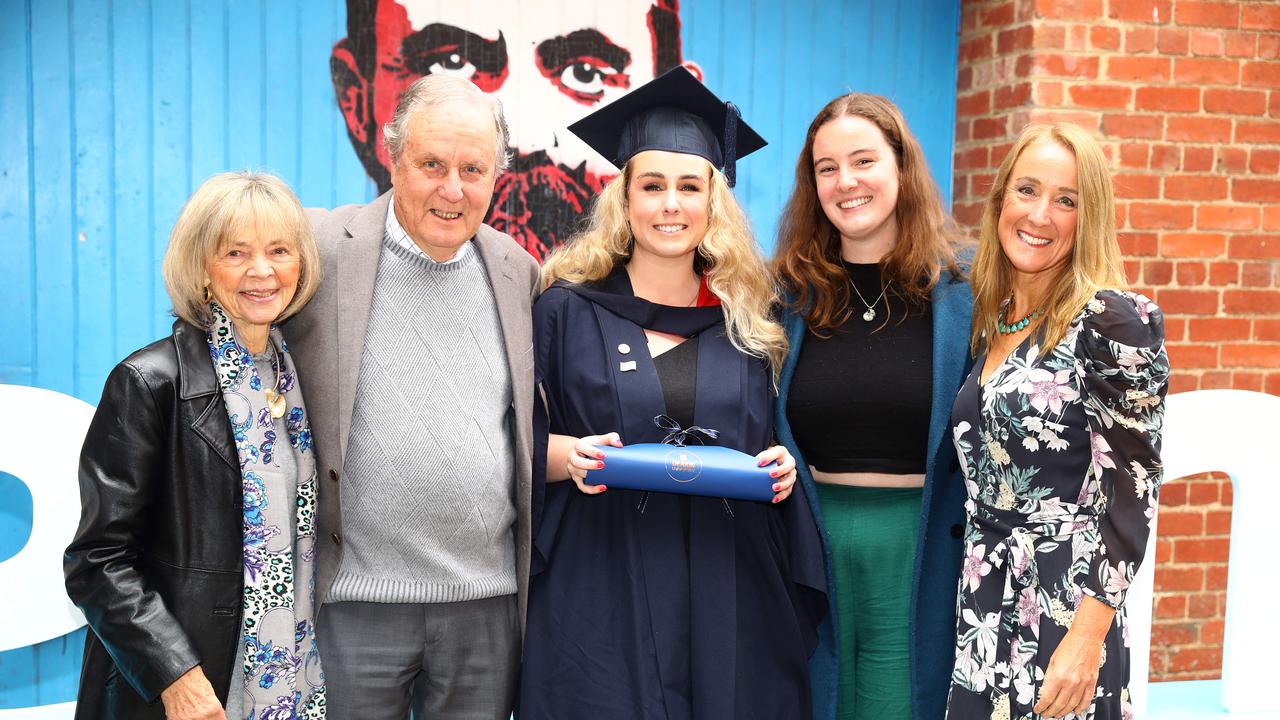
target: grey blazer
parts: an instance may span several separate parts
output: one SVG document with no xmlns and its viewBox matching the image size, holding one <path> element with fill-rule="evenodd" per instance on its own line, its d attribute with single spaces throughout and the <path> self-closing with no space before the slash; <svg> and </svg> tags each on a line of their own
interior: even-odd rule
<svg viewBox="0 0 1280 720">
<path fill-rule="evenodd" d="M 285 334 L 299 377 L 315 440 L 319 484 L 317 530 L 317 610 L 327 597 L 342 559 L 343 540 L 340 486 L 390 196 L 388 192 L 367 205 L 347 205 L 331 211 L 307 210 L 319 249 L 322 279 L 319 291 L 303 310 L 285 324 Z M 518 600 L 522 629 L 527 601 L 531 538 L 533 367 L 531 308 L 538 291 L 538 265 L 529 254 L 507 235 L 482 224 L 474 239 L 493 288 L 511 374 L 514 420 L 517 518 L 515 543 L 517 554 Z"/>
</svg>

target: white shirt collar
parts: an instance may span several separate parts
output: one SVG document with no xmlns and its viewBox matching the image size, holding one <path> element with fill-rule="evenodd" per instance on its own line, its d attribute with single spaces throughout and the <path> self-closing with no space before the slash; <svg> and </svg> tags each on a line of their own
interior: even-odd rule
<svg viewBox="0 0 1280 720">
<path fill-rule="evenodd" d="M 471 251 L 472 243 L 469 241 L 461 245 L 453 257 L 448 260 L 441 262 L 436 261 L 420 248 L 401 225 L 395 215 L 394 190 L 389 202 L 385 225 L 386 236 L 402 247 L 426 259 L 441 265 L 445 265 L 455 263 L 467 257 Z"/>
</svg>

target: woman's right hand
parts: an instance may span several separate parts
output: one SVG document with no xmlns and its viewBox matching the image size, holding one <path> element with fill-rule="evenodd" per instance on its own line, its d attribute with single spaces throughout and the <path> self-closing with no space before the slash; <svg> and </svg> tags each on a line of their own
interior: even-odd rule
<svg viewBox="0 0 1280 720">
<path fill-rule="evenodd" d="M 588 436 L 576 439 L 573 443 L 567 458 L 567 472 L 580 491 L 586 494 L 598 494 L 607 490 L 605 485 L 589 485 L 584 482 L 589 471 L 601 469 L 605 466 L 605 454 L 594 446 L 599 445 L 607 445 L 615 447 L 622 447 L 620 437 L 616 431 L 602 435 Z"/>
<path fill-rule="evenodd" d="M 226 720 L 226 715 L 201 667 L 197 665 L 181 676 L 160 693 L 167 720 Z"/>
</svg>

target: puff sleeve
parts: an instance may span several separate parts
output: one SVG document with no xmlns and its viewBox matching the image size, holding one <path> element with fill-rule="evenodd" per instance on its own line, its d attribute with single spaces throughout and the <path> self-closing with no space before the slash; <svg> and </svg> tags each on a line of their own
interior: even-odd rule
<svg viewBox="0 0 1280 720">
<path fill-rule="evenodd" d="M 1081 373 L 1092 455 L 1087 483 L 1096 483 L 1104 500 L 1099 523 L 1100 543 L 1091 560 L 1083 591 L 1112 607 L 1119 608 L 1143 558 L 1157 506 L 1158 492 L 1163 473 L 1160 456 L 1162 424 L 1170 369 L 1165 348 L 1163 316 L 1158 307 L 1144 296 L 1113 291 L 1099 292 L 1087 305 L 1077 342 L 1077 372 Z"/>
</svg>

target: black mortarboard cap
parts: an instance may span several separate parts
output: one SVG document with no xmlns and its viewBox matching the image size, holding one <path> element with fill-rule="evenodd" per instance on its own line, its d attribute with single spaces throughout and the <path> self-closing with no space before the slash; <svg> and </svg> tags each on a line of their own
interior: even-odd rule
<svg viewBox="0 0 1280 720">
<path fill-rule="evenodd" d="M 633 155 L 646 150 L 660 150 L 697 155 L 723 170 L 730 185 L 734 185 L 736 178 L 736 160 L 765 146 L 766 142 L 742 120 L 738 109 L 732 102 L 723 102 L 684 67 L 678 66 L 574 123 L 568 129 L 616 166 L 622 168 Z"/>
</svg>

